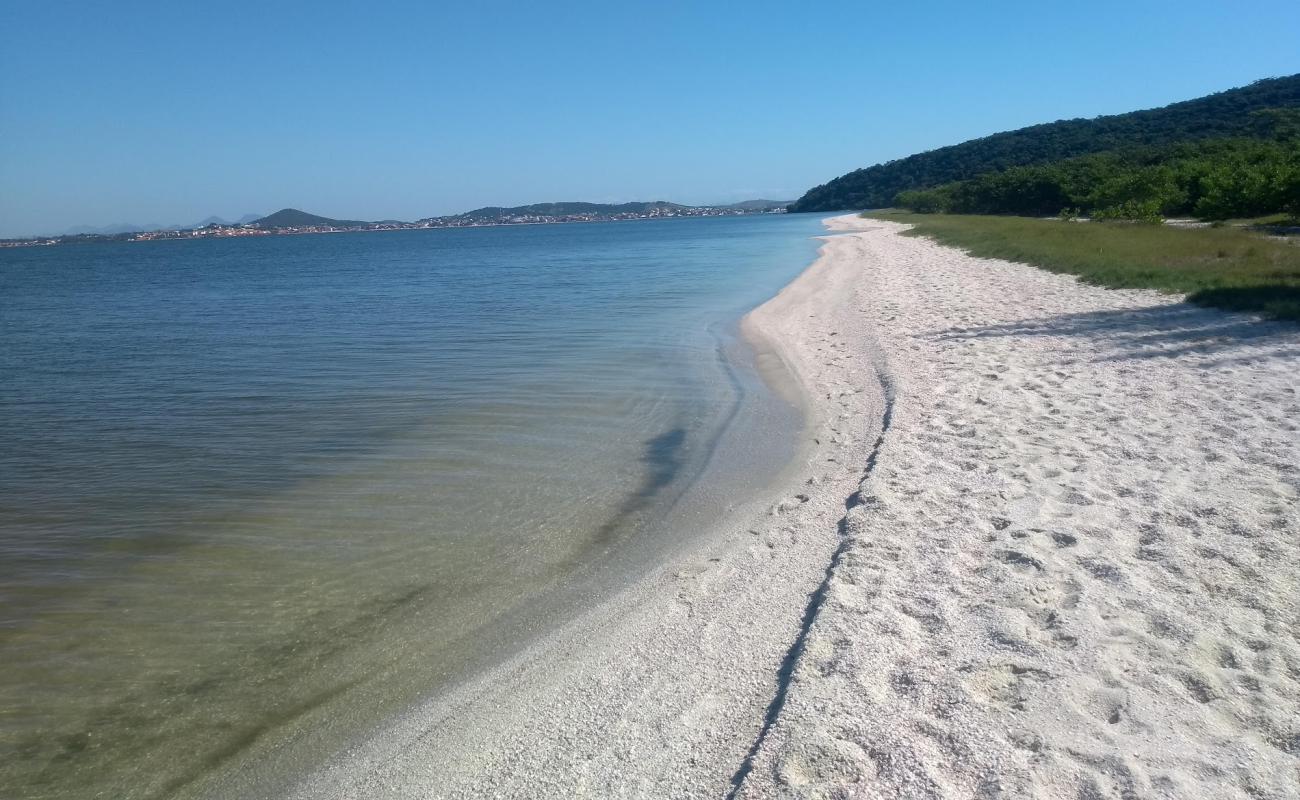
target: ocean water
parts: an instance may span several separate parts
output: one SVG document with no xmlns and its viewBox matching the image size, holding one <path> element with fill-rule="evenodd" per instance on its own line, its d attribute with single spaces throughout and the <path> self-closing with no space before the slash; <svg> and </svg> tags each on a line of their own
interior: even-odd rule
<svg viewBox="0 0 1300 800">
<path fill-rule="evenodd" d="M 816 216 L 775 216 L 0 249 L 0 795 L 7 797 L 191 797 L 257 793 L 268 795 L 395 712 L 502 657 L 688 541 L 729 504 L 771 482 L 793 454 L 801 418 L 759 378 L 736 331 L 737 318 L 787 284 L 815 255 Z"/>
</svg>

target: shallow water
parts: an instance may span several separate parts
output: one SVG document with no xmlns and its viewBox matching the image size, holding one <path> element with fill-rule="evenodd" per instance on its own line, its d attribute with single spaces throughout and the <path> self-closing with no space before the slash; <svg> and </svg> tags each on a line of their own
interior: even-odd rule
<svg viewBox="0 0 1300 800">
<path fill-rule="evenodd" d="M 804 215 L 70 246 L 0 251 L 0 707 L 0 784 L 14 797 L 159 797 L 220 792 L 224 772 L 258 776 L 261 787 L 307 767 L 385 716 L 518 645 L 568 608 L 576 608 L 685 537 L 681 498 L 692 496 L 697 510 L 770 480 L 792 449 L 798 416 L 757 379 L 733 333 L 736 319 L 792 279 L 813 258 L 819 219 Z"/>
</svg>

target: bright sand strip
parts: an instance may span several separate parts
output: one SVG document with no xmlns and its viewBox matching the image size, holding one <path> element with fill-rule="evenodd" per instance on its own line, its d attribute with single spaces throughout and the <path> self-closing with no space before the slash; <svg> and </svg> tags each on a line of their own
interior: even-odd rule
<svg viewBox="0 0 1300 800">
<path fill-rule="evenodd" d="M 559 631 L 525 654 L 401 719 L 300 786 L 300 797 L 723 797 L 740 777 L 739 797 L 1300 798 L 1300 328 L 1192 307 L 1153 292 L 1104 290 L 1021 265 L 982 259 L 900 234 L 900 225 L 844 217 L 827 223 L 836 232 L 810 270 L 746 320 L 751 335 L 798 374 L 811 404 L 810 448 L 792 471 L 783 500 L 768 509 L 740 508 L 696 550 Z"/>
</svg>

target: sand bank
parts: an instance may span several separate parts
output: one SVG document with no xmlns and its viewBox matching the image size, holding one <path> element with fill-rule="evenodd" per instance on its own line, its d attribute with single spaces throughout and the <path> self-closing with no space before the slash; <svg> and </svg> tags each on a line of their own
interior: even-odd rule
<svg viewBox="0 0 1300 800">
<path fill-rule="evenodd" d="M 810 413 L 808 445 L 775 503 L 730 509 L 728 524 L 701 537 L 699 546 L 498 668 L 411 712 L 301 785 L 298 797 L 889 797 L 1295 797 L 1300 783 L 1300 609 L 1297 604 L 1300 473 L 1300 330 L 1192 307 L 1151 292 L 1103 290 L 1024 266 L 979 259 L 899 234 L 902 226 L 839 217 L 817 263 L 745 322 L 763 357 L 798 376 Z"/>
</svg>

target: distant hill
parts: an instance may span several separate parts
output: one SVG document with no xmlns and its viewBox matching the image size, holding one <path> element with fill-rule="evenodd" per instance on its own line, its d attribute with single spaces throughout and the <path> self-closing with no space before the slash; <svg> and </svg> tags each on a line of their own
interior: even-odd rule
<svg viewBox="0 0 1300 800">
<path fill-rule="evenodd" d="M 307 213 L 296 209 L 287 208 L 253 221 L 257 227 L 267 229 L 307 227 L 312 226 L 347 227 L 356 227 L 365 225 L 370 223 L 354 220 L 338 220 Z"/>
<path fill-rule="evenodd" d="M 286 208 L 266 216 L 249 214 L 232 223 L 220 217 L 212 216 L 192 225 L 159 226 L 120 225 L 103 228 L 79 227 L 62 234 L 86 237 L 111 236 L 136 232 L 169 233 L 206 229 L 211 226 L 252 225 L 267 231 L 313 227 L 378 230 L 439 227 L 458 227 L 467 225 L 610 220 L 667 216 L 694 217 L 719 216 L 728 211 L 735 213 L 759 213 L 784 209 L 789 204 L 783 201 L 755 200 L 720 206 L 689 206 L 661 200 L 657 201 L 610 204 L 582 202 L 552 202 L 510 207 L 486 207 L 456 215 L 424 218 L 416 221 L 384 220 L 376 222 L 334 219 L 308 213 L 298 209 Z M 181 238 L 152 236 L 148 238 Z"/>
<path fill-rule="evenodd" d="M 454 217 L 467 220 L 490 219 L 512 216 L 561 216 L 583 214 L 601 214 L 644 213 L 657 209 L 682 209 L 686 206 L 665 201 L 653 201 L 649 202 L 632 202 L 620 204 L 607 204 L 583 202 L 561 202 L 543 203 L 512 207 L 484 207 L 460 214 Z"/>
<path fill-rule="evenodd" d="M 791 201 L 776 201 L 761 199 L 740 202 L 724 206 L 726 208 L 747 211 L 759 211 L 771 209 L 782 208 L 790 205 Z"/>
<path fill-rule="evenodd" d="M 161 226 L 155 224 L 145 225 L 140 225 L 128 223 L 117 224 L 99 227 L 89 226 L 76 226 L 54 235 L 68 235 L 72 236 L 85 235 L 113 235 L 159 229 Z"/>
<path fill-rule="evenodd" d="M 233 221 L 227 220 L 218 216 L 210 216 L 199 222 L 189 225 L 183 225 L 171 226 L 171 229 L 176 229 L 178 230 L 200 228 L 215 224 L 215 225 L 226 226 L 239 225 L 256 222 L 264 216 L 261 214 L 247 214 Z"/>
<path fill-rule="evenodd" d="M 169 231 L 201 228 L 211 224 L 226 225 L 235 225 L 253 222 L 264 216 L 260 214 L 249 214 L 232 223 L 218 216 L 211 216 L 197 223 L 164 225 L 153 223 L 141 225 L 126 223 L 99 227 L 89 226 L 77 226 L 52 235 L 99 235 L 108 236 L 126 233 L 163 230 Z"/>
<path fill-rule="evenodd" d="M 1155 146 L 1220 137 L 1258 135 L 1263 125 L 1252 113 L 1268 109 L 1300 106 L 1300 75 L 1262 80 L 1243 87 L 1154 109 L 1087 119 L 1074 119 L 1042 124 L 976 139 L 851 172 L 812 189 L 789 207 L 794 212 L 888 207 L 900 191 L 936 186 L 1015 166 L 1035 165 L 1083 155 L 1136 146 Z"/>
<path fill-rule="evenodd" d="M 760 199 L 719 206 L 689 206 L 662 200 L 609 204 L 571 201 L 533 204 L 513 207 L 484 207 L 449 217 L 465 221 L 496 220 L 509 217 L 535 216 L 542 217 L 557 217 L 579 215 L 598 215 L 645 214 L 656 211 L 680 211 L 693 208 L 720 208 L 744 211 L 760 211 L 788 206 L 790 201 L 773 201 Z"/>
</svg>

